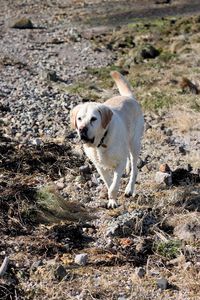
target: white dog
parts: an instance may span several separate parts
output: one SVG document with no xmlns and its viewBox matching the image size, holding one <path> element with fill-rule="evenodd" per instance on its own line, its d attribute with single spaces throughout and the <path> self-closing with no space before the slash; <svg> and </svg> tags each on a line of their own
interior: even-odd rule
<svg viewBox="0 0 200 300">
<path fill-rule="evenodd" d="M 122 75 L 116 71 L 112 71 L 111 75 L 115 82 L 120 92 L 120 96 L 116 96 L 108 100 L 103 104 L 91 102 L 77 105 L 71 112 L 71 120 L 72 128 L 76 129 L 80 138 L 83 143 L 85 153 L 94 164 L 97 170 L 105 184 L 108 190 L 108 199 L 109 197 L 108 207 L 113 208 L 117 207 L 117 195 L 119 188 L 120 180 L 128 163 L 131 169 L 129 182 L 125 190 L 125 195 L 130 196 L 136 194 L 134 189 L 137 173 L 137 162 L 141 146 L 141 138 L 143 134 L 144 120 L 140 105 L 134 98 L 130 88 L 130 85 Z"/>
</svg>

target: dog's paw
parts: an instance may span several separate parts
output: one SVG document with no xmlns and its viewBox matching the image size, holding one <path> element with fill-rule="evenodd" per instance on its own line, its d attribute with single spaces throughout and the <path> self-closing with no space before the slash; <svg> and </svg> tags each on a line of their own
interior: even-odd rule
<svg viewBox="0 0 200 300">
<path fill-rule="evenodd" d="M 118 205 L 117 201 L 113 199 L 109 199 L 107 206 L 107 208 L 109 208 L 113 209 L 118 207 Z"/>
<path fill-rule="evenodd" d="M 130 197 L 132 196 L 132 193 L 130 192 L 125 192 L 125 197 L 129 198 Z"/>
<path fill-rule="evenodd" d="M 130 196 L 135 197 L 136 193 L 132 190 L 131 190 L 128 188 L 126 188 L 125 193 L 125 197 L 132 197 Z"/>
</svg>

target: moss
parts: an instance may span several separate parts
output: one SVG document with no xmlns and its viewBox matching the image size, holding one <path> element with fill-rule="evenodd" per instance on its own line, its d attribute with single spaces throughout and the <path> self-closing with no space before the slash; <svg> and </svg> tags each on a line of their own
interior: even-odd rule
<svg viewBox="0 0 200 300">
<path fill-rule="evenodd" d="M 99 96 L 97 92 L 93 89 L 92 89 L 90 84 L 86 82 L 78 82 L 65 88 L 69 93 L 81 96 L 81 98 L 86 99 L 90 101 L 95 101 L 99 99 Z"/>
<path fill-rule="evenodd" d="M 171 95 L 163 93 L 163 92 L 154 91 L 150 93 L 152 94 L 148 96 L 143 100 L 142 101 L 142 105 L 145 111 L 146 110 L 153 111 L 157 111 L 161 110 L 165 108 L 169 108 L 173 103 L 174 105 L 174 100 Z"/>
<path fill-rule="evenodd" d="M 93 76 L 97 77 L 97 80 L 99 80 L 99 85 L 103 88 L 108 88 L 112 87 L 113 83 L 113 81 L 110 75 L 110 72 L 116 70 L 124 74 L 124 71 L 120 68 L 114 65 L 111 66 L 99 68 L 88 68 L 87 70 L 88 74 L 92 75 Z"/>
<path fill-rule="evenodd" d="M 160 242 L 155 245 L 155 252 L 169 259 L 171 259 L 175 258 L 179 256 L 181 251 L 181 242 L 177 240 L 170 240 L 166 242 Z"/>
<path fill-rule="evenodd" d="M 172 60 L 177 59 L 177 55 L 168 51 L 165 51 L 161 52 L 161 53 L 159 57 L 160 60 L 166 63 Z"/>
<path fill-rule="evenodd" d="M 172 22 L 172 18 L 168 17 L 170 18 L 159 18 L 151 19 L 151 22 L 149 22 L 149 19 L 134 19 L 134 22 L 129 24 L 128 27 L 128 28 L 133 30 L 138 33 L 153 33 L 157 32 L 159 34 L 166 32 L 170 32 L 171 30 Z"/>
<path fill-rule="evenodd" d="M 191 105 L 191 109 L 192 109 L 197 112 L 200 112 L 200 100 L 198 104 L 197 99 L 196 101 L 194 100 Z"/>
</svg>

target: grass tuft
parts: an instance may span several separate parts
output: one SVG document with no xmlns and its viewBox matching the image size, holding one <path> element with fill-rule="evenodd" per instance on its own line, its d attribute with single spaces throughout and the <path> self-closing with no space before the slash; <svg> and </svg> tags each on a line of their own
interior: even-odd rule
<svg viewBox="0 0 200 300">
<path fill-rule="evenodd" d="M 177 240 L 171 240 L 164 242 L 160 242 L 155 245 L 155 252 L 164 257 L 169 259 L 173 259 L 179 256 L 181 252 L 181 242 Z"/>
<path fill-rule="evenodd" d="M 65 199 L 59 193 L 53 185 L 47 185 L 39 188 L 36 196 L 38 207 L 39 205 L 38 213 L 38 217 L 42 222 L 47 223 L 56 223 L 62 221 L 82 221 L 91 220 L 93 217 L 89 216 L 85 208 L 79 203 L 75 201 L 69 201 Z"/>
</svg>

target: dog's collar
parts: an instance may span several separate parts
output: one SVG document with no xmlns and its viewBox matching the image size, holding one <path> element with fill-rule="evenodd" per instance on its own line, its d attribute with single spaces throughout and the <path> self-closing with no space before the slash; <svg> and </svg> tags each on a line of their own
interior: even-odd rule
<svg viewBox="0 0 200 300">
<path fill-rule="evenodd" d="M 102 146 L 102 147 L 106 148 L 108 146 L 104 144 L 103 143 L 105 138 L 107 135 L 108 131 L 107 129 L 103 136 L 100 142 L 97 147 L 98 147 L 98 148 Z"/>
</svg>

